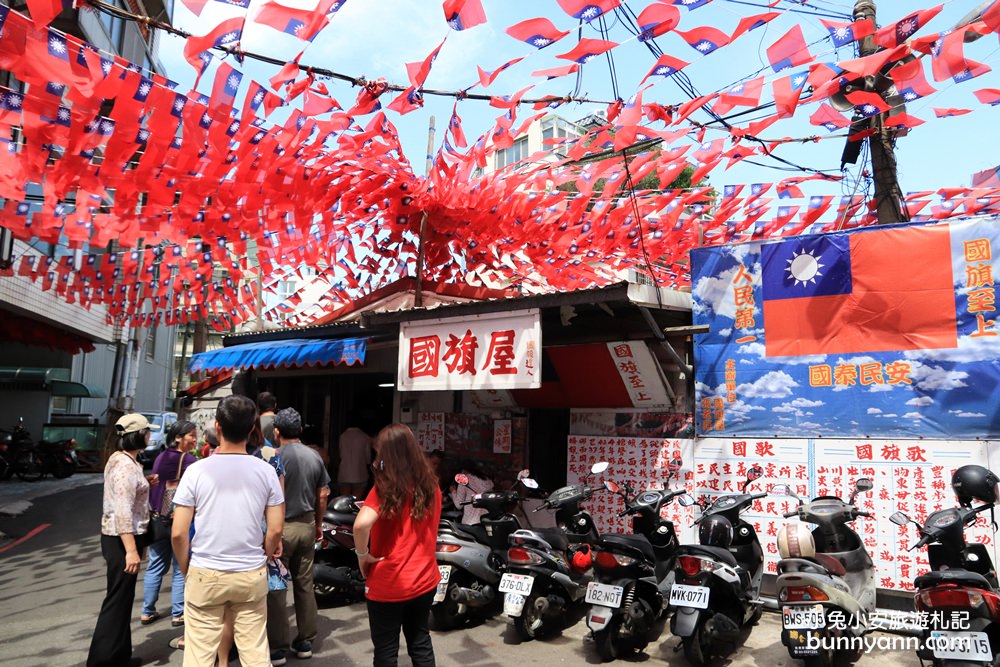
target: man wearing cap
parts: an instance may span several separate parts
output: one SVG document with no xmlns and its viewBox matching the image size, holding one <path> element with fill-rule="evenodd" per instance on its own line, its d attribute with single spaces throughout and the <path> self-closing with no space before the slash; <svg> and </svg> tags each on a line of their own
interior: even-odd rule
<svg viewBox="0 0 1000 667">
<path fill-rule="evenodd" d="M 317 609 L 313 587 L 313 559 L 315 542 L 322 537 L 322 521 L 329 493 L 330 477 L 320 456 L 312 449 L 301 442 L 302 424 L 300 414 L 292 408 L 285 408 L 275 415 L 273 426 L 285 467 L 285 525 L 281 558 L 292 576 L 297 633 L 295 640 L 289 643 L 290 632 L 285 595 L 283 591 L 268 597 L 268 636 L 272 650 L 271 659 L 275 667 L 286 662 L 289 649 L 299 659 L 312 657 L 312 645 L 317 633 Z"/>
<path fill-rule="evenodd" d="M 227 609 L 234 619 L 235 641 L 244 667 L 269 667 L 269 656 L 266 629 L 267 574 L 265 564 L 267 556 L 280 554 L 280 538 L 284 520 L 284 497 L 276 476 L 268 464 L 246 453 L 246 443 L 257 418 L 256 405 L 245 396 L 233 395 L 223 399 L 217 408 L 215 426 L 221 442 L 215 454 L 192 465 L 181 479 L 174 498 L 175 508 L 172 530 L 172 544 L 180 569 L 186 574 L 184 667 L 210 667 L 214 665 Z M 192 519 L 198 525 L 193 541 L 188 537 Z M 261 520 L 267 525 L 262 539 Z"/>
</svg>

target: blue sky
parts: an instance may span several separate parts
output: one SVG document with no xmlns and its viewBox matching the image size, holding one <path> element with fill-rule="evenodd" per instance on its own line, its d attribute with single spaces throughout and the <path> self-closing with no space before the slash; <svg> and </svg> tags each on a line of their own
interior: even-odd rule
<svg viewBox="0 0 1000 667">
<path fill-rule="evenodd" d="M 511 94 L 539 80 L 529 76 L 532 71 L 567 64 L 554 56 L 571 49 L 576 33 L 540 52 L 504 34 L 504 28 L 529 17 L 547 16 L 561 29 L 573 29 L 576 23 L 552 0 L 533 2 L 483 0 L 489 23 L 458 33 L 447 28 L 439 0 L 349 0 L 327 27 L 306 50 L 300 62 L 371 79 L 383 77 L 394 83 L 406 84 L 405 63 L 422 60 L 446 35 L 447 40 L 425 86 L 455 91 L 477 81 L 476 64 L 490 71 L 515 56 L 529 57 L 500 75 L 487 92 L 497 95 Z M 963 84 L 934 84 L 941 92 L 909 106 L 908 112 L 928 121 L 899 141 L 898 154 L 903 191 L 911 191 L 968 185 L 971 173 L 1000 164 L 997 133 L 989 131 L 997 110 L 980 104 L 971 92 L 984 87 L 1000 87 L 1000 75 L 993 72 Z M 668 33 L 657 40 L 664 52 L 693 63 L 685 70 L 701 93 L 719 90 L 768 66 L 764 49 L 798 22 L 810 44 L 827 34 L 817 17 L 788 13 L 708 56 L 701 57 L 677 36 Z M 436 115 L 438 146 L 455 100 L 428 96 L 424 108 L 404 116 L 389 112 L 390 119 L 398 128 L 405 151 L 418 173 L 423 171 L 429 116 Z M 740 18 L 767 10 L 725 0 L 718 0 L 691 12 L 682 9 L 680 30 L 710 24 L 730 33 Z M 613 50 L 620 96 L 629 98 L 656 58 L 634 39 Z M 842 138 L 781 147 L 777 155 L 809 167 L 839 170 Z M 242 48 L 289 60 L 302 49 L 302 42 L 268 27 L 248 23 Z M 777 181 L 797 173 L 757 167 L 744 162 L 725 172 L 719 167 L 710 177 L 714 185 Z M 584 65 L 580 95 L 594 99 L 614 99 L 607 60 L 602 56 Z M 458 107 L 469 140 L 488 130 L 501 111 L 481 101 L 465 100 Z M 159 54 L 170 78 L 190 87 L 194 72 L 182 57 L 183 40 L 165 35 Z M 175 24 L 200 35 L 235 8 L 212 2 L 198 19 L 176 1 Z M 827 132 L 806 122 L 816 105 L 801 107 L 795 118 L 772 126 L 764 134 L 767 138 L 825 136 Z M 920 34 L 947 29 L 979 3 L 974 0 L 952 0 Z M 644 101 L 675 105 L 687 99 L 672 81 L 665 78 L 644 94 Z M 880 25 L 888 24 L 928 4 L 888 0 L 879 3 Z M 966 46 L 966 56 L 994 66 L 998 63 L 995 35 Z M 572 76 L 538 84 L 528 95 L 570 94 L 577 80 Z M 240 100 L 251 78 L 265 83 L 279 68 L 247 60 Z M 853 177 L 844 183 L 806 184 L 804 194 L 849 194 L 854 185 Z M 326 81 L 331 93 L 348 109 L 358 91 L 345 83 Z M 556 112 L 572 121 L 599 109 L 601 105 L 570 104 Z M 847 47 L 835 53 L 829 40 L 811 47 L 813 54 L 829 52 L 824 61 L 854 57 Z M 962 117 L 934 119 L 931 107 L 968 107 L 975 112 Z M 842 0 L 810 0 L 807 6 L 848 13 L 853 3 Z M 624 43 L 631 37 L 612 17 L 609 22 L 612 40 Z M 638 14 L 652 0 L 638 0 L 628 4 Z M 211 72 L 203 78 L 200 91 L 208 93 L 212 79 Z M 584 37 L 600 38 L 594 27 L 584 27 Z M 252 17 L 263 0 L 252 0 L 249 11 Z M 308 0 L 286 1 L 288 5 L 309 6 Z M 533 112 L 525 107 L 518 117 L 525 118 Z M 787 0 L 779 8 L 800 7 Z M 270 120 L 284 120 L 280 109 Z M 710 132 L 707 140 L 724 135 Z M 701 112 L 693 118 L 707 120 Z"/>
</svg>

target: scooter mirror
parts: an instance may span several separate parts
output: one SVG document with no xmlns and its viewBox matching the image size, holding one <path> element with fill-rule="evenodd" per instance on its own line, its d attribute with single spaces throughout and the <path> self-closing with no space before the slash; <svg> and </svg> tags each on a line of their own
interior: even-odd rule
<svg viewBox="0 0 1000 667">
<path fill-rule="evenodd" d="M 523 469 L 517 473 L 517 479 L 519 480 L 523 480 L 530 477 L 530 471 L 527 469 Z"/>
<path fill-rule="evenodd" d="M 604 485 L 607 490 L 613 493 L 618 493 L 620 490 L 619 486 L 613 481 L 609 480 L 605 480 Z"/>
<path fill-rule="evenodd" d="M 869 478 L 860 478 L 856 481 L 856 485 L 855 487 L 858 492 L 863 492 L 870 491 L 874 486 L 873 481 Z"/>
<path fill-rule="evenodd" d="M 909 516 L 902 512 L 894 512 L 889 518 L 890 521 L 895 524 L 900 526 L 904 526 L 910 522 Z"/>
<path fill-rule="evenodd" d="M 605 461 L 600 462 L 596 463 L 591 467 L 591 474 L 595 475 L 600 474 L 606 471 L 609 467 L 609 463 Z"/>
<path fill-rule="evenodd" d="M 526 487 L 532 489 L 537 489 L 538 485 L 537 481 L 529 477 L 525 477 L 520 479 L 521 483 Z"/>
<path fill-rule="evenodd" d="M 683 466 L 683 461 L 679 458 L 675 458 L 668 463 L 668 471 L 675 473 L 681 470 Z"/>
<path fill-rule="evenodd" d="M 460 473 L 456 474 L 454 479 L 456 483 L 462 485 L 467 485 L 469 482 L 469 477 L 465 474 Z"/>
<path fill-rule="evenodd" d="M 687 507 L 692 506 L 698 504 L 695 498 L 689 494 L 684 494 L 678 497 L 678 501 L 682 506 Z"/>
<path fill-rule="evenodd" d="M 764 471 L 758 466 L 754 466 L 749 468 L 747 472 L 747 480 L 752 482 L 763 477 Z"/>
<path fill-rule="evenodd" d="M 768 490 L 769 495 L 782 495 L 787 496 L 791 495 L 788 485 L 781 484 L 779 485 L 772 485 Z"/>
</svg>

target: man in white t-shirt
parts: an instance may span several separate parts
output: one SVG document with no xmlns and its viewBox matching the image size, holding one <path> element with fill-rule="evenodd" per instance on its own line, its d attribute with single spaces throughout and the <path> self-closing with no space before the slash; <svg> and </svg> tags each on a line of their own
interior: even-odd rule
<svg viewBox="0 0 1000 667">
<path fill-rule="evenodd" d="M 214 455 L 191 465 L 182 478 L 174 497 L 175 509 L 172 528 L 172 545 L 179 567 L 185 575 L 185 622 L 184 667 L 210 667 L 214 665 L 222 631 L 224 614 L 228 608 L 234 617 L 235 641 L 244 667 L 266 667 L 270 664 L 266 632 L 267 556 L 280 556 L 284 516 L 284 495 L 270 464 L 247 454 L 246 442 L 257 417 L 256 405 L 246 397 L 234 395 L 223 399 L 217 408 L 215 425 L 221 442 Z M 192 520 L 197 528 L 193 540 L 188 538 Z M 267 526 L 261 531 L 262 519 Z"/>
<path fill-rule="evenodd" d="M 347 424 L 348 428 L 340 435 L 338 444 L 340 461 L 338 472 L 338 487 L 340 493 L 362 497 L 366 488 L 368 479 L 368 469 L 371 462 L 371 455 L 372 439 L 359 426 L 359 420 L 356 415 L 352 414 L 348 416 Z"/>
</svg>

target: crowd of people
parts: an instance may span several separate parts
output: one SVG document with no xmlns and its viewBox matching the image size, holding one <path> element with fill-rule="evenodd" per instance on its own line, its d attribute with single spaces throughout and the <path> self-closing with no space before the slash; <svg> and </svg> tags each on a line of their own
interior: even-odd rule
<svg viewBox="0 0 1000 667">
<path fill-rule="evenodd" d="M 312 579 L 314 543 L 322 537 L 322 522 L 332 482 L 323 457 L 301 441 L 303 422 L 295 408 L 278 409 L 273 395 L 264 392 L 254 401 L 239 394 L 220 400 L 214 423 L 203 431 L 204 446 L 198 450 L 198 428 L 190 421 L 178 421 L 166 434 L 167 447 L 155 460 L 151 473 L 146 474 L 136 456 L 149 442 L 150 424 L 141 414 L 126 414 L 115 425 L 121 443 L 106 464 L 100 547 L 107 566 L 107 591 L 99 613 L 87 661 L 87 667 L 120 667 L 144 664 L 132 651 L 131 625 L 136 586 L 144 552 L 148 552 L 140 624 L 151 624 L 166 616 L 156 608 L 164 575 L 172 570 L 170 625 L 184 630 L 170 645 L 183 651 L 185 667 L 227 666 L 235 651 L 244 667 L 278 667 L 291 658 L 310 659 L 317 636 L 317 610 Z M 371 485 L 353 530 L 359 566 L 364 578 L 376 667 L 396 665 L 401 630 L 414 666 L 424 667 L 435 665 L 427 616 L 439 577 L 434 550 L 442 498 L 435 467 L 407 426 L 397 423 L 384 428 L 373 441 L 352 418 L 340 440 L 339 491 L 360 496 Z M 291 588 L 296 630 L 290 628 L 287 590 Z"/>
</svg>

